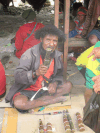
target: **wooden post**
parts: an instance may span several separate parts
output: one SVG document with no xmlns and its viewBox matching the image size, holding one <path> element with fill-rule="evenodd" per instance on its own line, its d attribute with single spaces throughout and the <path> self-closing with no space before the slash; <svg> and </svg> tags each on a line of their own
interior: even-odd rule
<svg viewBox="0 0 100 133">
<path fill-rule="evenodd" d="M 54 24 L 58 29 L 59 25 L 59 0 L 55 0 L 55 19 Z"/>
<path fill-rule="evenodd" d="M 67 38 L 65 43 L 64 44 L 64 72 L 63 77 L 65 82 L 67 77 L 66 75 L 68 74 L 66 74 L 67 70 L 67 60 L 68 50 L 68 46 L 69 32 L 69 17 L 70 9 L 69 11 L 70 7 L 70 0 L 64 0 L 64 19 L 65 17 L 64 22 L 64 33 L 66 34 L 66 38 Z"/>
</svg>

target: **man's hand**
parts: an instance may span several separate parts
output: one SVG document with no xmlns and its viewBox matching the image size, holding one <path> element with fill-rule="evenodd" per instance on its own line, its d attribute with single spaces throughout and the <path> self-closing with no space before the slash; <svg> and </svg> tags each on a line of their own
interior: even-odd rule
<svg viewBox="0 0 100 133">
<path fill-rule="evenodd" d="M 96 47 L 98 48 L 94 48 L 91 53 L 87 56 L 87 58 L 92 57 L 90 56 L 94 55 L 93 60 L 92 58 L 93 61 L 97 59 L 95 58 L 100 58 L 100 47 Z"/>
<path fill-rule="evenodd" d="M 95 84 L 93 86 L 95 92 L 98 93 L 100 90 L 100 75 L 96 76 L 91 79 L 93 80 Z"/>
<path fill-rule="evenodd" d="M 82 36 L 78 34 L 78 35 L 75 36 L 75 38 L 82 38 Z"/>
<path fill-rule="evenodd" d="M 36 75 L 39 76 L 41 75 L 42 76 L 46 74 L 48 69 L 46 66 L 42 65 L 40 65 L 38 69 L 36 71 Z"/>
<path fill-rule="evenodd" d="M 48 90 L 49 94 L 54 94 L 56 91 L 57 86 L 57 82 L 53 82 L 55 83 L 50 83 L 48 87 Z"/>
</svg>

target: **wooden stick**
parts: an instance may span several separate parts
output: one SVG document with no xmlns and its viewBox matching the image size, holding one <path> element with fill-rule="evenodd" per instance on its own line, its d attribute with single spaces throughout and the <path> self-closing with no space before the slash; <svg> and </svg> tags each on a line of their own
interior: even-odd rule
<svg viewBox="0 0 100 133">
<path fill-rule="evenodd" d="M 8 74 L 4 74 L 9 77 L 14 77 L 13 73 L 12 75 Z"/>
</svg>

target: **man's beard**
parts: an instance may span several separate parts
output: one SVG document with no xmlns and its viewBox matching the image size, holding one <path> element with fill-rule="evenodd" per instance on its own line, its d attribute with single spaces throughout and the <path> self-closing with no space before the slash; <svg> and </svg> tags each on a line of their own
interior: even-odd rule
<svg viewBox="0 0 100 133">
<path fill-rule="evenodd" d="M 43 52 L 44 56 L 44 63 L 43 64 L 48 67 L 49 67 L 51 60 L 52 57 L 53 59 L 54 51 L 55 51 L 54 48 L 55 47 L 47 46 L 46 51 L 43 47 L 43 42 L 41 42 L 44 53 Z"/>
</svg>

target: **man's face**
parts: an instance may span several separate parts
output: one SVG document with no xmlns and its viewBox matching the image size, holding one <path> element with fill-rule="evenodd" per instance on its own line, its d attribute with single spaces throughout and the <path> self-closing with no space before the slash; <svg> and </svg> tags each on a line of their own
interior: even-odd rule
<svg viewBox="0 0 100 133">
<path fill-rule="evenodd" d="M 79 22 L 84 22 L 86 17 L 86 15 L 82 14 L 77 14 L 77 19 L 78 17 Z"/>
<path fill-rule="evenodd" d="M 58 36 L 54 35 L 46 35 L 45 37 L 40 39 L 42 43 L 42 45 L 45 50 L 49 47 L 54 51 L 56 49 L 58 42 Z"/>
</svg>

